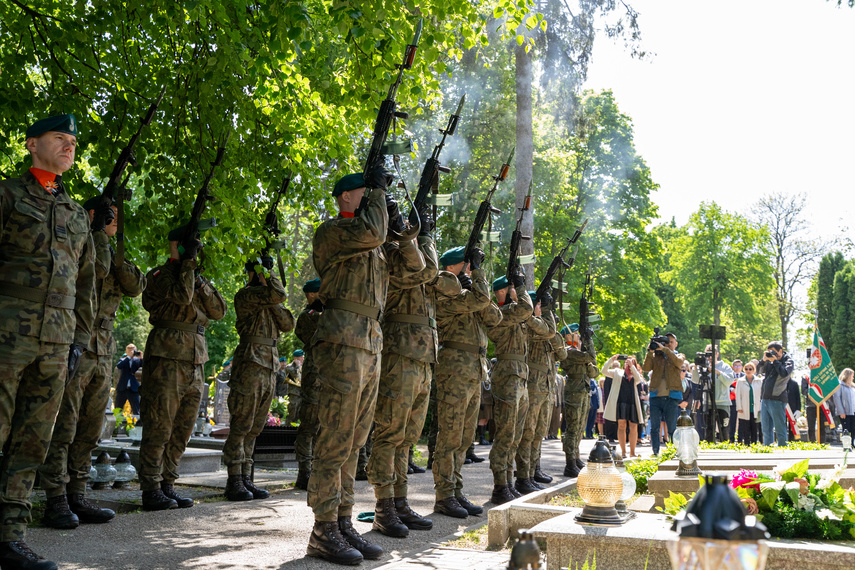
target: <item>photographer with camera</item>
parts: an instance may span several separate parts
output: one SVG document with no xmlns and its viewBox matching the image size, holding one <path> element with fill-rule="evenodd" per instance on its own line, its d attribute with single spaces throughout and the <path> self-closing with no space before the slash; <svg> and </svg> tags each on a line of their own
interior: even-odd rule
<svg viewBox="0 0 855 570">
<path fill-rule="evenodd" d="M 706 421 L 707 439 L 714 441 L 714 432 L 708 431 L 718 429 L 720 441 L 728 441 L 729 434 L 726 428 L 729 421 L 731 403 L 730 398 L 730 386 L 734 379 L 734 374 L 731 366 L 721 360 L 718 350 L 715 350 L 715 371 L 714 394 L 716 415 L 715 420 L 715 425 L 711 425 L 710 421 Z M 695 362 L 692 371 L 692 382 L 700 385 L 707 390 L 712 390 L 712 377 L 711 379 L 713 350 L 712 345 L 707 345 L 704 353 L 696 353 Z M 704 410 L 705 414 L 709 410 Z"/>
<path fill-rule="evenodd" d="M 794 362 L 780 342 L 774 341 L 768 344 L 762 360 L 758 365 L 758 373 L 765 374 L 761 388 L 761 425 L 764 445 L 771 445 L 773 440 L 773 429 L 779 447 L 786 447 L 788 437 L 788 429 L 785 409 L 788 402 L 788 384 L 794 369 Z"/>
<path fill-rule="evenodd" d="M 669 434 L 673 434 L 676 428 L 677 410 L 683 394 L 681 375 L 681 370 L 684 364 L 684 359 L 675 351 L 678 345 L 677 336 L 670 332 L 663 336 L 659 336 L 658 329 L 654 329 L 655 333 L 651 340 L 642 368 L 643 372 L 651 372 L 649 384 L 649 400 L 651 429 L 650 437 L 654 455 L 658 455 L 660 446 L 660 425 L 663 418 L 666 423 Z"/>
<path fill-rule="evenodd" d="M 125 355 L 121 358 L 116 367 L 119 371 L 120 375 L 115 387 L 114 408 L 123 408 L 126 402 L 130 402 L 132 413 L 139 416 L 139 405 L 140 401 L 139 390 L 140 384 L 135 374 L 142 365 L 142 354 L 133 343 L 126 346 Z"/>
</svg>

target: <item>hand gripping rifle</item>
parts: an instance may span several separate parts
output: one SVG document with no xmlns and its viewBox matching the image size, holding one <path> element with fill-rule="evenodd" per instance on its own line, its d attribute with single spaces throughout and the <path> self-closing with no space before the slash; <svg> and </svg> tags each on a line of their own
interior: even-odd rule
<svg viewBox="0 0 855 570">
<path fill-rule="evenodd" d="M 522 208 L 519 208 L 519 216 L 516 222 L 516 225 L 511 237 L 509 259 L 506 272 L 506 277 L 509 284 L 513 282 L 511 278 L 519 272 L 519 251 L 522 239 L 531 240 L 532 236 L 523 236 L 521 230 L 521 226 L 525 212 L 530 209 L 533 181 L 531 181 L 527 194 L 524 199 Z"/>
<path fill-rule="evenodd" d="M 465 93 L 460 100 L 456 112 L 450 116 L 448 123 L 445 129 L 440 129 L 439 132 L 443 135 L 441 141 L 435 147 L 431 156 L 426 162 L 420 178 L 417 194 L 413 202 L 413 207 L 412 211 L 418 215 L 420 223 L 422 223 L 422 213 L 427 204 L 428 195 L 431 191 L 434 185 L 434 181 L 438 179 L 439 171 L 447 174 L 451 172 L 450 168 L 443 166 L 439 161 L 439 156 L 445 144 L 446 137 L 455 133 L 460 117 L 465 100 Z M 410 219 L 413 217 L 411 212 Z"/>
<path fill-rule="evenodd" d="M 483 231 L 491 212 L 500 214 L 501 210 L 493 207 L 491 203 L 492 198 L 498 186 L 499 182 L 504 181 L 509 171 L 509 166 L 514 157 L 515 148 L 514 146 L 507 160 L 502 166 L 498 176 L 493 177 L 495 182 L 484 200 L 480 203 L 478 211 L 464 251 L 464 260 L 469 260 L 472 252 L 480 244 Z"/>
<path fill-rule="evenodd" d="M 151 123 L 155 113 L 166 91 L 166 87 L 164 87 L 158 97 L 150 106 L 144 117 L 142 117 L 138 129 L 121 152 L 107 182 L 101 196 L 101 207 L 105 210 L 111 208 L 115 199 L 117 207 L 117 251 L 115 263 L 120 266 L 124 261 L 124 219 L 123 202 L 130 197 L 126 189 L 128 176 L 121 180 L 129 164 L 134 166 L 138 165 L 134 152 L 134 148 L 141 135 L 143 128 Z"/>
<path fill-rule="evenodd" d="M 420 19 L 417 25 L 413 41 L 406 49 L 402 63 L 398 67 L 399 71 L 396 80 L 391 86 L 386 98 L 381 104 L 375 124 L 371 146 L 364 168 L 364 176 L 368 176 L 370 170 L 387 151 L 385 147 L 388 133 L 395 118 L 408 119 L 408 113 L 396 111 L 397 104 L 395 98 L 403 77 L 403 71 L 411 68 L 414 61 L 424 20 Z"/>
<path fill-rule="evenodd" d="M 578 253 L 578 245 L 569 263 L 564 261 L 564 257 L 569 249 L 570 245 L 575 244 L 584 230 L 588 222 L 587 218 L 584 223 L 575 231 L 573 236 L 569 238 L 566 244 L 553 259 L 536 291 L 534 305 L 542 301 L 548 291 L 553 287 L 552 282 L 561 269 L 564 271 L 571 269 L 576 257 Z M 561 289 L 560 284 L 561 278 L 559 275 L 559 292 Z"/>
<path fill-rule="evenodd" d="M 217 167 L 222 164 L 223 159 L 230 133 L 228 133 L 219 148 L 215 159 L 211 164 L 211 168 L 198 193 L 192 209 L 190 219 L 185 225 L 169 234 L 169 241 L 179 241 L 179 252 L 183 254 L 189 244 L 200 239 L 201 232 L 217 226 L 215 217 L 204 220 L 200 219 L 205 210 L 207 203 L 216 199 L 209 193 L 209 186 Z M 200 258 L 199 267 L 199 272 L 202 273 L 202 261 Z"/>
<path fill-rule="evenodd" d="M 277 259 L 280 278 L 284 285 L 285 279 L 284 265 L 282 261 L 280 252 L 285 246 L 284 240 L 278 240 L 281 230 L 279 226 L 278 207 L 283 197 L 286 193 L 291 181 L 292 173 L 289 171 L 283 180 L 282 184 L 277 192 L 269 210 L 265 218 L 264 226 L 265 234 L 265 247 L 262 251 L 262 259 L 269 256 L 271 250 L 277 251 Z"/>
</svg>

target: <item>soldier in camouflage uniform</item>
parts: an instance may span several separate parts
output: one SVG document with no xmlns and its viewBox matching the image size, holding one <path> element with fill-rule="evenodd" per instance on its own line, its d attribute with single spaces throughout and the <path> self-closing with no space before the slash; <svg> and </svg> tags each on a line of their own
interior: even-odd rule
<svg viewBox="0 0 855 570">
<path fill-rule="evenodd" d="M 141 417 L 144 426 L 140 450 L 140 467 L 139 474 L 143 509 L 148 511 L 191 507 L 194 500 L 176 495 L 173 484 L 178 477 L 178 464 L 193 431 L 205 385 L 203 367 L 208 358 L 205 330 L 211 319 L 219 320 L 226 314 L 226 304 L 220 293 L 202 276 L 196 274 L 198 253 L 202 243 L 194 239 L 182 245 L 183 252 L 179 254 L 178 237 L 184 232 L 179 228 L 170 233 L 170 257 L 166 263 L 149 271 L 146 277 L 147 285 L 142 297 L 143 306 L 149 313 L 149 320 L 153 327 L 147 339 L 141 386 Z"/>
<path fill-rule="evenodd" d="M 542 471 L 540 464 L 542 440 L 548 436 L 554 413 L 561 414 L 554 410 L 557 398 L 556 391 L 557 363 L 566 358 L 566 346 L 561 335 L 556 332 L 549 341 L 550 347 L 548 362 L 549 373 L 545 376 L 548 386 L 548 394 L 537 422 L 535 430 L 535 441 L 539 441 L 538 445 L 534 446 L 532 451 L 531 464 L 534 470 L 532 477 L 533 481 L 543 484 L 551 483 L 553 478 Z"/>
<path fill-rule="evenodd" d="M 590 378 L 598 377 L 599 371 L 596 365 L 596 352 L 593 346 L 581 347 L 579 342 L 578 325 L 574 323 L 565 327 L 560 331 L 567 343 L 567 357 L 561 362 L 561 366 L 566 375 L 564 391 L 564 413 L 566 429 L 563 435 L 563 445 L 566 461 L 564 476 L 577 477 L 580 471 L 585 465 L 581 458 L 579 449 L 590 405 Z"/>
<path fill-rule="evenodd" d="M 57 565 L 38 556 L 24 542 L 31 506 L 29 499 L 37 469 L 45 459 L 67 376 L 70 357 L 90 348 L 95 307 L 96 243 L 105 244 L 108 236 L 102 231 L 91 232 L 87 211 L 70 199 L 64 188 L 61 175 L 73 165 L 77 140 L 76 120 L 73 115 L 60 115 L 36 122 L 26 131 L 26 146 L 34 165 L 19 177 L 0 181 L 0 375 L 3 379 L 3 392 L 0 396 L 0 446 L 3 450 L 0 468 L 0 566 L 5 569 L 33 568 L 41 570 L 54 570 Z"/>
<path fill-rule="evenodd" d="M 275 372 L 279 365 L 277 345 L 280 333 L 286 333 L 294 328 L 294 318 L 283 304 L 287 296 L 283 284 L 278 278 L 257 273 L 256 260 L 246 263 L 248 285 L 236 293 L 234 300 L 236 315 L 236 327 L 240 340 L 235 350 L 228 399 L 230 418 L 230 431 L 223 448 L 223 458 L 229 472 L 224 496 L 232 502 L 268 498 L 269 492 L 254 485 L 251 478 L 255 440 L 265 426 L 275 387 Z M 264 257 L 261 262 L 268 270 L 273 264 L 272 258 Z"/>
<path fill-rule="evenodd" d="M 365 540 L 353 527 L 351 519 L 354 501 L 353 489 L 358 451 L 365 442 L 373 419 L 379 381 L 382 340 L 380 321 L 388 289 L 389 273 L 383 248 L 390 223 L 402 227 L 401 216 L 395 201 L 384 191 L 391 178 L 382 166 L 373 168 L 368 180 L 361 174 L 347 175 L 336 183 L 333 193 L 342 214 L 319 225 L 313 239 L 313 262 L 321 280 L 319 297 L 325 308 L 319 320 L 312 350 L 318 373 L 319 392 L 318 411 L 320 425 L 308 490 L 308 502 L 314 511 L 315 522 L 306 553 L 339 564 L 357 564 L 364 558 L 376 559 L 383 555 L 382 548 Z M 402 272 L 401 279 L 424 268 L 424 262 L 411 242 L 408 255 L 412 265 Z"/>
<path fill-rule="evenodd" d="M 516 456 L 516 476 L 515 487 L 520 493 L 525 494 L 543 489 L 533 478 L 540 452 L 540 446 L 545 433 L 541 433 L 544 423 L 543 416 L 549 402 L 550 369 L 554 370 L 551 340 L 556 336 L 555 321 L 550 309 L 551 299 L 548 294 L 544 300 L 546 313 L 542 316 L 543 303 L 539 302 L 534 309 L 534 314 L 526 321 L 528 340 L 528 361 L 529 372 L 526 387 L 528 398 L 528 407 Z M 534 301 L 536 291 L 529 291 L 529 297 Z"/>
<path fill-rule="evenodd" d="M 380 381 L 375 416 L 374 441 L 366 471 L 369 480 L 374 487 L 376 502 L 373 528 L 386 536 L 407 537 L 409 529 L 430 530 L 433 522 L 419 515 L 407 503 L 409 453 L 422 431 L 426 417 L 431 381 L 431 365 L 436 363 L 437 339 L 434 303 L 424 284 L 436 280 L 438 269 L 437 253 L 430 234 L 431 222 L 425 211 L 421 217 L 418 253 L 425 267 L 422 271 L 405 277 L 407 263 L 401 250 L 413 244 L 387 242 L 384 246 L 390 277 L 390 282 L 382 324 L 383 340 Z"/>
<path fill-rule="evenodd" d="M 490 464 L 494 480 L 494 488 L 490 500 L 495 504 L 502 504 L 521 496 L 512 483 L 514 460 L 521 436 L 528 405 L 526 382 L 528 374 L 527 357 L 527 327 L 525 323 L 533 315 L 533 305 L 524 285 L 524 277 L 520 274 L 513 276 L 513 288 L 504 275 L 493 282 L 493 289 L 503 317 L 499 324 L 488 329 L 488 337 L 494 342 L 497 361 L 491 373 L 493 403 L 496 432 L 490 455 Z"/>
<path fill-rule="evenodd" d="M 45 526 L 63 529 L 76 528 L 79 523 L 104 523 L 116 516 L 112 510 L 100 508 L 88 502 L 84 497 L 91 464 L 91 452 L 97 445 L 104 419 L 104 411 L 108 404 L 112 377 L 111 372 L 116 345 L 113 335 L 114 320 L 123 296 L 135 297 L 141 294 L 145 286 L 144 276 L 134 264 L 124 259 L 117 265 L 112 248 L 105 244 L 110 262 L 109 274 L 97 275 L 96 292 L 98 305 L 91 345 L 94 350 L 83 355 L 77 374 L 66 383 L 60 409 L 45 463 L 40 467 L 41 487 L 45 490 L 47 501 L 43 522 Z M 100 206 L 101 196 L 95 196 L 84 205 L 94 223 L 96 209 Z M 111 211 L 112 219 L 106 226 L 106 236 L 113 237 L 117 230 L 116 212 Z"/>
<path fill-rule="evenodd" d="M 293 361 L 285 367 L 288 400 L 287 417 L 287 423 L 296 424 L 299 419 L 302 399 L 301 378 L 304 361 L 304 350 L 298 349 L 292 353 Z"/>
<path fill-rule="evenodd" d="M 279 358 L 279 365 L 275 373 L 276 384 L 275 389 L 275 397 L 285 397 L 288 393 L 287 373 L 285 369 L 287 365 L 287 357 L 283 356 Z"/>
<path fill-rule="evenodd" d="M 481 382 L 487 380 L 487 328 L 501 322 L 502 314 L 491 300 L 484 270 L 479 268 L 484 258 L 483 252 L 476 248 L 472 254 L 472 259 L 464 260 L 464 247 L 457 247 L 445 252 L 439 260 L 444 269 L 439 275 L 447 279 L 454 275 L 459 283 L 453 290 L 436 290 L 436 311 L 440 345 L 435 372 L 437 405 L 436 410 L 438 430 L 432 468 L 436 495 L 435 512 L 458 518 L 481 514 L 484 509 L 471 503 L 463 493 L 462 469 L 466 452 L 473 439 L 479 410 Z"/>
<path fill-rule="evenodd" d="M 305 357 L 302 368 L 300 421 L 295 442 L 295 452 L 298 465 L 298 473 L 294 488 L 307 490 L 309 477 L 312 469 L 313 446 L 318 430 L 318 394 L 317 371 L 312 354 L 312 339 L 316 331 L 319 318 L 323 310 L 323 304 L 317 299 L 321 280 L 316 278 L 307 282 L 302 288 L 306 297 L 307 305 L 298 317 L 295 330 L 296 336 L 303 342 Z"/>
</svg>

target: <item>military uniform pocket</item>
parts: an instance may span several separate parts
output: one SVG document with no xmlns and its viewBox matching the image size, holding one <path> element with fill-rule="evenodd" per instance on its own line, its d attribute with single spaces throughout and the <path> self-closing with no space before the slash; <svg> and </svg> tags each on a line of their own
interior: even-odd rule
<svg viewBox="0 0 855 570">
<path fill-rule="evenodd" d="M 322 392 L 330 389 L 342 395 L 347 395 L 352 391 L 354 382 L 353 377 L 361 372 L 356 359 L 357 357 L 349 347 L 327 342 L 320 342 L 313 349 L 313 358 L 318 365 L 318 379 L 320 388 Z"/>
</svg>

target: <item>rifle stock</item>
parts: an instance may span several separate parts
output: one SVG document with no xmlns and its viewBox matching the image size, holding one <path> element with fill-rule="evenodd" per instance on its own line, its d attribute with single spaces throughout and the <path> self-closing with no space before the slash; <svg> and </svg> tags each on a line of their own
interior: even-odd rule
<svg viewBox="0 0 855 570">
<path fill-rule="evenodd" d="M 553 259 L 536 291 L 534 302 L 535 305 L 543 300 L 546 294 L 552 286 L 552 281 L 555 275 L 562 269 L 561 276 L 563 276 L 563 272 L 572 268 L 580 246 L 577 246 L 569 262 L 564 262 L 564 257 L 569 249 L 570 245 L 575 244 L 581 236 L 588 222 L 586 218 L 582 225 L 578 227 L 571 238 L 570 237 L 565 245 Z"/>
</svg>

